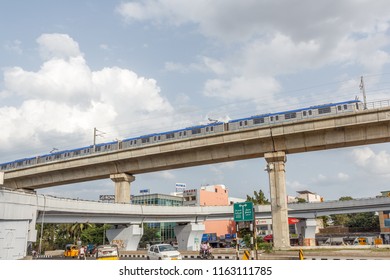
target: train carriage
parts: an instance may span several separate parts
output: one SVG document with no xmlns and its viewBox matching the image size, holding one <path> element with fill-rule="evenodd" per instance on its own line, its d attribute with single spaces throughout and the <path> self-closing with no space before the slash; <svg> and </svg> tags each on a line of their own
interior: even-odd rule
<svg viewBox="0 0 390 280">
<path fill-rule="evenodd" d="M 221 122 L 216 122 L 203 125 L 199 125 L 171 131 L 151 134 L 105 143 L 98 144 L 70 150 L 60 151 L 35 157 L 21 159 L 0 164 L 0 170 L 3 171 L 43 163 L 83 156 L 95 153 L 114 151 L 120 149 L 129 149 L 141 146 L 168 141 L 203 136 L 226 131 L 233 131 L 258 126 L 272 125 L 281 123 L 324 116 L 341 114 L 358 111 L 364 109 L 363 103 L 358 100 L 351 100 L 349 101 L 319 105 L 287 111 L 257 115 L 239 119 L 231 120 L 227 123 Z"/>
</svg>

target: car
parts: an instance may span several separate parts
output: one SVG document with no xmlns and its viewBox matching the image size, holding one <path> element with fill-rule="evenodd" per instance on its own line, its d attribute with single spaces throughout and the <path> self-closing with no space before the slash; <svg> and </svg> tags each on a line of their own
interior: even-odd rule
<svg viewBox="0 0 390 280">
<path fill-rule="evenodd" d="M 147 252 L 147 259 L 150 260 L 181 260 L 182 258 L 181 253 L 175 249 L 172 245 L 168 244 L 155 244 L 157 245 L 152 245 Z"/>
<path fill-rule="evenodd" d="M 101 245 L 96 248 L 96 251 L 95 256 L 96 260 L 119 260 L 119 250 L 117 245 L 113 244 L 109 245 Z"/>
</svg>

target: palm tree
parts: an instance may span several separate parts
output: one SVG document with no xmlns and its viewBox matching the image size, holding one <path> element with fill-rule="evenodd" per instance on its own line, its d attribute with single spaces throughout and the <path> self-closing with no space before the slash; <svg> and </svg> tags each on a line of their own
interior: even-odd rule
<svg viewBox="0 0 390 280">
<path fill-rule="evenodd" d="M 254 191 L 254 197 L 247 195 L 247 197 L 246 201 L 251 202 L 253 202 L 254 205 L 262 205 L 271 204 L 265 196 L 263 191 L 261 190 L 258 191 L 260 192 Z"/>
</svg>

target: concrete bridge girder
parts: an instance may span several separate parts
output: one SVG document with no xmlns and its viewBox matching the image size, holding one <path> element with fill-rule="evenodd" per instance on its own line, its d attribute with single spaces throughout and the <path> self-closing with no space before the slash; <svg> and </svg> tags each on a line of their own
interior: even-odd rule
<svg viewBox="0 0 390 280">
<path fill-rule="evenodd" d="M 284 123 L 272 126 L 250 128 L 246 130 L 223 132 L 218 134 L 196 138 L 191 138 L 147 146 L 143 146 L 130 150 L 110 152 L 103 154 L 96 154 L 83 157 L 33 166 L 5 172 L 4 177 L 4 186 L 11 189 L 34 189 L 86 181 L 109 178 L 113 174 L 125 173 L 134 175 L 149 172 L 245 159 L 263 157 L 265 153 L 276 151 L 283 151 L 287 154 L 335 148 L 386 142 L 390 142 L 390 109 L 388 108 L 368 110 L 353 114 L 346 114 L 328 117 L 324 117 L 296 122 Z"/>
</svg>

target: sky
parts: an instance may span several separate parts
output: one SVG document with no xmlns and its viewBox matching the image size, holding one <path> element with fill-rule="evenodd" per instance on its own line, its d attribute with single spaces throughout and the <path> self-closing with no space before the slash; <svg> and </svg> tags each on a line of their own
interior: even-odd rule
<svg viewBox="0 0 390 280">
<path fill-rule="evenodd" d="M 208 123 L 209 118 L 223 121 L 264 113 L 275 112 L 308 106 L 353 99 L 357 96 L 361 99 L 360 80 L 363 75 L 368 102 L 390 98 L 390 6 L 387 0 L 376 0 L 374 6 L 370 0 L 275 0 L 216 0 L 212 1 L 152 0 L 141 1 L 89 0 L 38 0 L 34 1 L 0 0 L 0 163 L 48 153 L 54 149 L 63 150 L 92 145 L 94 127 L 99 131 L 96 141 L 102 143 L 125 138 Z M 358 198 L 375 197 L 382 191 L 390 190 L 390 144 L 373 145 L 288 155 L 286 165 L 286 188 L 288 195 L 297 196 L 297 191 L 308 190 L 323 196 L 325 200 L 336 200 L 343 196 Z M 175 191 L 175 183 L 185 183 L 188 189 L 198 188 L 204 185 L 223 184 L 229 189 L 229 196 L 243 198 L 261 189 L 269 198 L 268 174 L 264 170 L 266 163 L 263 158 L 232 162 L 137 175 L 131 186 L 131 194 L 138 195 L 140 190 L 149 189 L 151 193 L 170 193 Z M 98 200 L 100 194 L 114 194 L 114 183 L 110 179 L 43 189 L 37 192 L 63 197 Z"/>
</svg>

